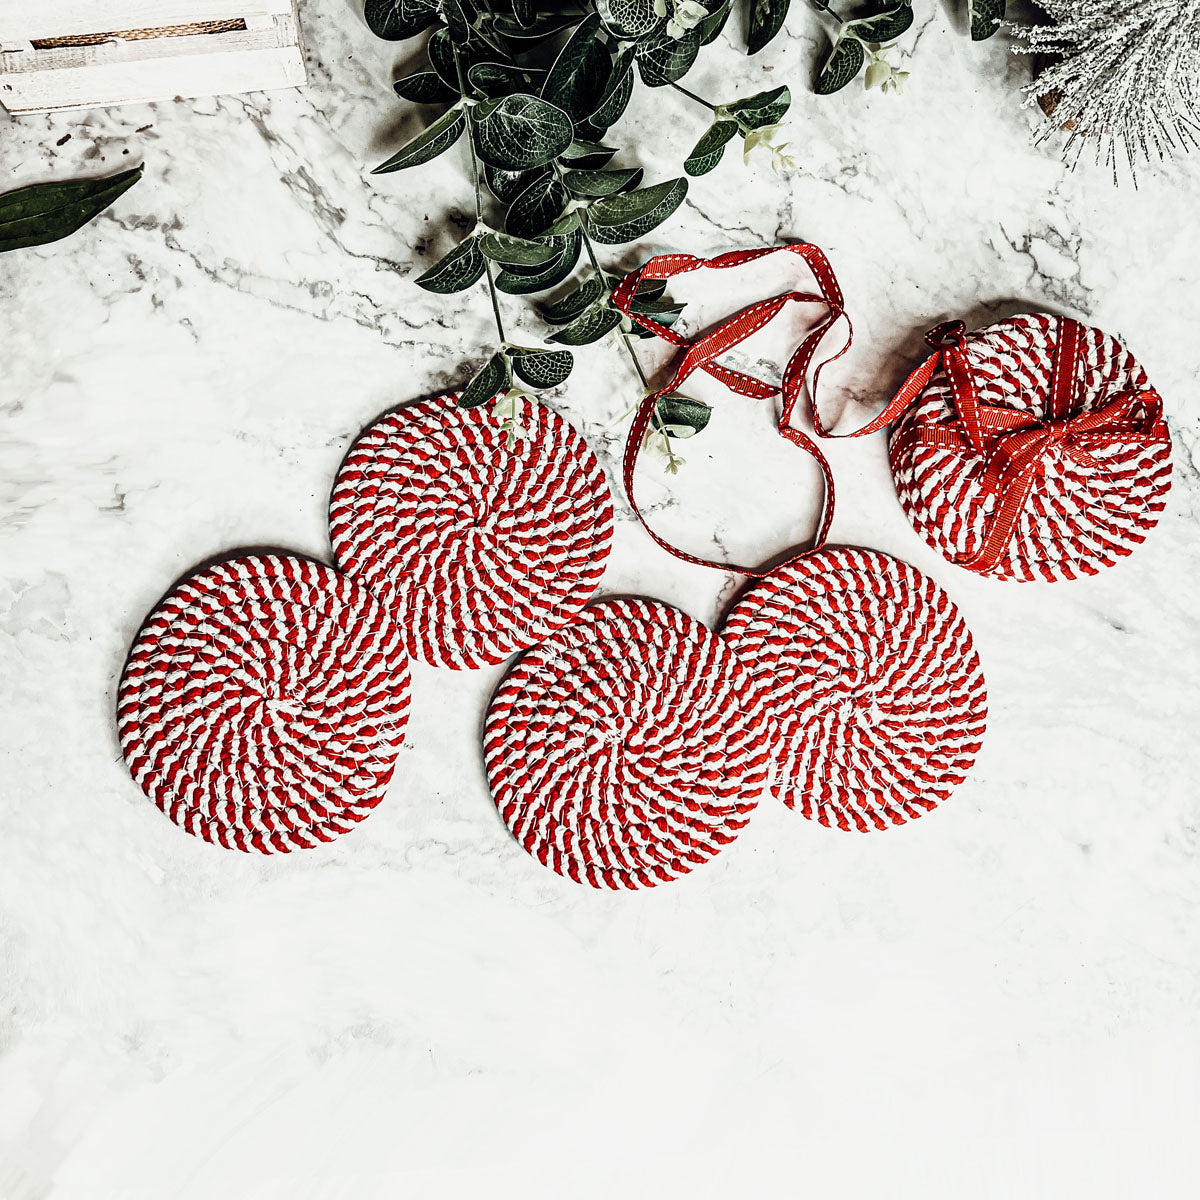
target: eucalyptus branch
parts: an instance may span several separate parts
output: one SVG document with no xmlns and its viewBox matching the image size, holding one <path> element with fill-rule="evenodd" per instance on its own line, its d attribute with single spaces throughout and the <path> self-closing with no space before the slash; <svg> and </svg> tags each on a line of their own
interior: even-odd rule
<svg viewBox="0 0 1200 1200">
<path fill-rule="evenodd" d="M 477 229 L 483 226 L 483 214 L 480 171 L 474 140 L 474 133 L 469 108 L 473 102 L 468 94 L 458 46 L 452 42 L 452 51 L 466 126 L 467 142 L 471 166 Z M 507 343 L 493 274 L 492 261 L 484 258 L 484 270 L 498 335 L 502 346 Z"/>
</svg>

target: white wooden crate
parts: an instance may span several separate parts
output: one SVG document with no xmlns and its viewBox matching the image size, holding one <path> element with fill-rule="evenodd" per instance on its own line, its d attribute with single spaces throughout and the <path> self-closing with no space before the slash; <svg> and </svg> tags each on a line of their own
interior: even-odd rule
<svg viewBox="0 0 1200 1200">
<path fill-rule="evenodd" d="M 160 99 L 241 92 L 302 85 L 306 78 L 295 0 L 0 0 L 0 102 L 12 114 L 74 109 Z"/>
</svg>

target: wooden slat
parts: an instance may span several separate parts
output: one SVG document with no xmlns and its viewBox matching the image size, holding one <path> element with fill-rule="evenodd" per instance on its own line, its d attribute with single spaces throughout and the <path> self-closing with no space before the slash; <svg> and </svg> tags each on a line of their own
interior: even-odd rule
<svg viewBox="0 0 1200 1200">
<path fill-rule="evenodd" d="M 301 85 L 307 80 L 297 23 L 289 7 L 289 13 L 269 18 L 267 25 L 228 32 L 0 52 L 0 102 L 13 114 L 83 108 L 142 101 L 263 90 Z"/>
<path fill-rule="evenodd" d="M 291 0 L 0 0 L 0 44 L 127 29 L 174 25 L 244 16 L 286 14 L 292 10 Z"/>
<path fill-rule="evenodd" d="M 212 54 L 89 65 L 84 67 L 32 72 L 23 77 L 18 90 L 4 94 L 6 105 L 13 114 L 67 110 L 115 104 L 263 90 L 302 85 L 305 81 L 305 69 L 299 49 L 271 47 L 226 54 Z"/>
</svg>

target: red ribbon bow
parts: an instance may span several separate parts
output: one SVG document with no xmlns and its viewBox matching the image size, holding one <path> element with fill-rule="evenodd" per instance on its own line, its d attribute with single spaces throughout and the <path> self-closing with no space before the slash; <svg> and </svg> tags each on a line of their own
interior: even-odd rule
<svg viewBox="0 0 1200 1200">
<path fill-rule="evenodd" d="M 964 567 L 985 572 L 995 567 L 1004 554 L 1035 483 L 1042 477 L 1050 457 L 1058 451 L 1093 469 L 1102 469 L 1104 463 L 1091 452 L 1119 446 L 1133 447 L 1163 436 L 1161 397 L 1153 390 L 1125 390 L 1086 412 L 1075 412 L 1078 368 L 1084 339 L 1084 327 L 1070 318 L 1060 318 L 1046 418 L 1014 409 L 979 402 L 966 354 L 965 326 L 959 321 L 945 323 L 930 331 L 926 339 L 936 351 L 909 379 L 888 409 L 906 409 L 928 384 L 939 365 L 945 370 L 953 395 L 955 420 L 949 425 L 913 425 L 893 451 L 893 456 L 914 443 L 967 450 L 983 459 L 982 485 L 1000 500 L 987 521 L 982 544 L 975 553 L 953 560 Z"/>
</svg>

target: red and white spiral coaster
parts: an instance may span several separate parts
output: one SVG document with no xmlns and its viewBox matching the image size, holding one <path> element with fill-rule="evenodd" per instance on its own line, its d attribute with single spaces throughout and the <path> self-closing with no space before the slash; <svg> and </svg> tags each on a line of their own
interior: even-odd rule
<svg viewBox="0 0 1200 1200">
<path fill-rule="evenodd" d="M 400 631 L 380 604 L 355 582 L 324 565 L 291 556 L 255 555 L 224 561 L 186 578 L 148 617 L 132 649 L 118 692 L 118 724 L 123 752 L 133 778 L 166 815 L 190 833 L 227 848 L 268 853 L 313 847 L 349 830 L 380 802 L 404 737 L 409 705 L 409 672 Z"/>
<path fill-rule="evenodd" d="M 970 634 L 956 608 L 942 589 L 909 565 L 878 552 L 846 548 L 826 548 L 755 582 L 728 614 L 721 635 L 756 674 L 770 712 L 774 795 L 827 826 L 866 831 L 902 824 L 936 807 L 967 774 L 980 747 L 987 716 L 985 683 Z"/>
<path fill-rule="evenodd" d="M 586 607 L 573 623 L 524 655 L 495 692 L 484 729 L 485 761 L 496 806 L 517 841 L 543 864 L 576 881 L 598 887 L 635 889 L 673 880 L 717 854 L 745 826 L 766 778 L 766 713 L 747 668 L 720 638 L 688 615 L 661 601 L 611 598 Z"/>
<path fill-rule="evenodd" d="M 1113 336 L 1070 319 L 1039 313 L 1015 317 L 967 335 L 960 321 L 947 323 L 928 335 L 937 352 L 911 378 L 871 429 L 903 412 L 891 435 L 890 456 L 899 500 L 918 533 L 949 560 L 985 575 L 1012 580 L 1066 580 L 1095 573 L 1131 552 L 1157 523 L 1171 482 L 1171 444 L 1160 400 L 1137 361 Z"/>
<path fill-rule="evenodd" d="M 410 656 L 435 666 L 464 669 L 499 663 L 517 651 L 538 643 L 573 617 L 594 594 L 609 551 L 613 521 L 611 495 L 601 466 L 576 429 L 551 409 L 526 397 L 517 401 L 515 441 L 487 405 L 463 410 L 451 393 L 400 408 L 377 421 L 353 447 L 337 478 L 330 508 L 331 539 L 338 565 L 372 590 L 401 626 Z"/>
</svg>

